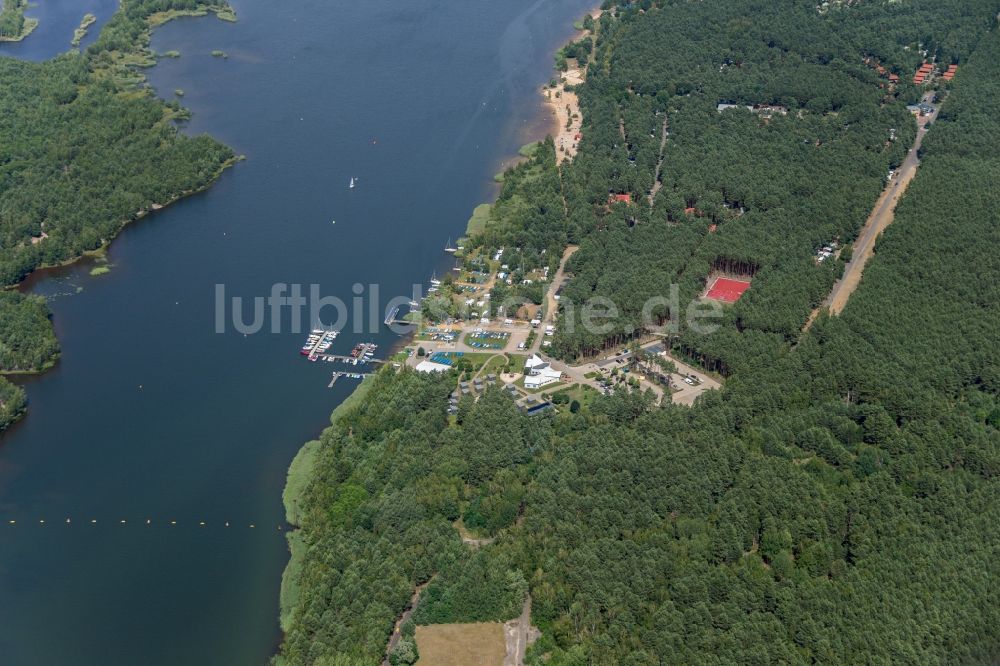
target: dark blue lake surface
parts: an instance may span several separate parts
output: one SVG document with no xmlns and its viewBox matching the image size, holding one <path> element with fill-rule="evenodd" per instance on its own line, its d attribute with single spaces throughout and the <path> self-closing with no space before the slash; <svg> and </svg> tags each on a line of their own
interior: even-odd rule
<svg viewBox="0 0 1000 666">
<path fill-rule="evenodd" d="M 343 2 L 246 0 L 234 3 L 241 21 L 233 25 L 210 17 L 178 20 L 157 30 L 152 46 L 182 52 L 148 72 L 150 82 L 164 98 L 181 88 L 194 115 L 185 132 L 209 132 L 247 157 L 205 193 L 190 197 L 131 226 L 111 245 L 111 274 L 92 278 L 86 264 L 32 278 L 30 290 L 49 295 L 64 353 L 56 369 L 27 383 L 31 414 L 0 441 L 0 663 L 17 665 L 219 665 L 264 663 L 281 639 L 276 619 L 280 576 L 287 559 L 281 497 L 287 466 L 302 443 L 316 436 L 355 383 L 345 378 L 327 389 L 332 364 L 309 363 L 298 354 L 304 335 L 287 332 L 251 335 L 215 333 L 215 284 L 224 284 L 229 296 L 266 296 L 275 282 L 314 284 L 350 303 L 354 283 L 378 284 L 383 295 L 410 293 L 411 285 L 450 267 L 444 240 L 459 236 L 474 205 L 493 196 L 492 176 L 519 145 L 545 132 L 536 88 L 549 78 L 553 52 L 593 0 Z M 0 46 L 0 54 L 37 59 L 63 52 L 83 13 L 110 7 L 107 1 L 40 2 L 30 13 L 43 21 L 23 44 Z M 399 338 L 387 331 L 356 334 L 347 330 L 333 348 L 343 354 L 359 341 L 374 340 L 384 353 Z"/>
</svg>

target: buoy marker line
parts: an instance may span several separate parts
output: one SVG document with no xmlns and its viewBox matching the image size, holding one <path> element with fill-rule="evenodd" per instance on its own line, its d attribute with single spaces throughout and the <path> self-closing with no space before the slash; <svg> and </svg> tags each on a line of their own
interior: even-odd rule
<svg viewBox="0 0 1000 666">
<path fill-rule="evenodd" d="M 224 529 L 228 529 L 239 526 L 229 521 L 221 521 L 216 523 L 212 523 L 202 520 L 197 521 L 192 521 L 186 524 L 193 525 L 196 523 L 198 527 L 209 527 L 221 525 Z M 156 526 L 178 526 L 181 524 L 175 519 L 166 520 L 155 522 L 148 517 L 144 522 L 145 526 L 151 527 Z M 37 523 L 33 523 L 29 518 L 28 524 L 34 524 L 41 526 L 46 526 L 50 524 L 45 518 L 38 518 Z M 8 519 L 6 524 L 10 527 L 15 527 L 26 523 L 20 522 L 16 519 Z M 126 527 L 130 524 L 127 519 L 120 519 L 117 525 Z M 88 523 L 94 527 L 99 524 L 98 518 L 91 518 Z M 66 517 L 64 525 L 72 525 L 74 520 L 70 517 Z M 279 524 L 275 527 L 276 531 L 284 531 L 287 526 Z M 247 523 L 248 529 L 256 529 L 256 523 Z M 107 521 L 113 525 L 115 521 Z"/>
</svg>

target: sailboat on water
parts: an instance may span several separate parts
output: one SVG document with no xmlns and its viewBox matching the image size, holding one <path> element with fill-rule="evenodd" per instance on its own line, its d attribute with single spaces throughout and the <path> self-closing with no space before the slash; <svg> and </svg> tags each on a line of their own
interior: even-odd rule
<svg viewBox="0 0 1000 666">
<path fill-rule="evenodd" d="M 351 176 L 349 184 L 349 188 L 351 189 L 355 188 L 355 178 Z"/>
<path fill-rule="evenodd" d="M 444 249 L 445 252 L 450 253 L 454 253 L 458 250 L 457 249 L 456 247 L 452 246 L 451 238 L 449 237 Z"/>
</svg>

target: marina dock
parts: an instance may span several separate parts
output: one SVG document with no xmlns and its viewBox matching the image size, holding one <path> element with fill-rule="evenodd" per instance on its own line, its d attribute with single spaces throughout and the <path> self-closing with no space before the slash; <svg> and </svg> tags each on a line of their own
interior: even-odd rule
<svg viewBox="0 0 1000 666">
<path fill-rule="evenodd" d="M 382 359 L 369 358 L 367 359 L 341 355 L 325 354 L 317 354 L 316 356 L 317 360 L 332 362 L 341 362 L 353 365 L 363 365 L 369 363 L 382 363 L 386 362 Z"/>
<path fill-rule="evenodd" d="M 363 379 L 372 373 L 359 373 L 336 371 L 332 373 L 330 383 L 328 384 L 328 388 L 332 388 L 338 379 L 342 377 L 345 377 L 353 379 Z"/>
<path fill-rule="evenodd" d="M 307 356 L 310 361 L 315 361 L 329 349 L 340 332 L 332 330 L 315 329 L 309 336 L 305 345 L 301 350 L 301 354 Z"/>
<path fill-rule="evenodd" d="M 388 313 L 384 321 L 384 325 L 394 325 L 392 324 L 411 326 L 417 324 L 415 322 L 397 317 L 401 306 L 396 306 Z"/>
<path fill-rule="evenodd" d="M 373 358 L 377 345 L 370 342 L 368 343 L 360 343 L 354 347 L 348 356 L 323 353 L 316 354 L 316 359 L 331 362 L 337 362 L 337 361 L 354 365 L 361 365 L 369 363 L 382 363 L 383 360 Z"/>
</svg>

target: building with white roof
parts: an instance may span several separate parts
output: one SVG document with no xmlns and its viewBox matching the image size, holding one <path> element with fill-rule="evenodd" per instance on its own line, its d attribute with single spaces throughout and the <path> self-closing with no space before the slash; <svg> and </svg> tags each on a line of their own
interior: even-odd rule
<svg viewBox="0 0 1000 666">
<path fill-rule="evenodd" d="M 427 360 L 422 361 L 415 367 L 416 371 L 426 373 L 431 373 L 446 372 L 452 369 L 451 366 Z"/>
<path fill-rule="evenodd" d="M 554 382 L 558 382 L 561 378 L 561 372 L 552 368 L 550 364 L 544 361 L 537 355 L 533 355 L 525 362 L 525 367 L 528 373 L 524 381 L 525 388 L 531 390 L 536 389 Z"/>
</svg>

